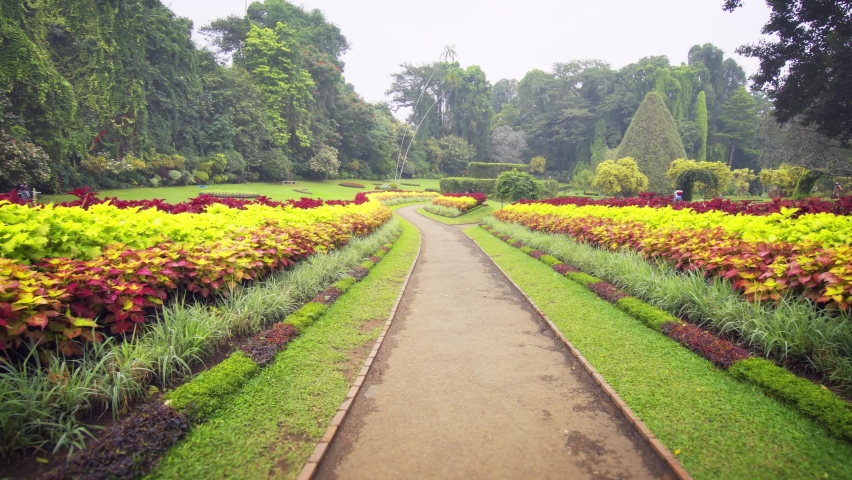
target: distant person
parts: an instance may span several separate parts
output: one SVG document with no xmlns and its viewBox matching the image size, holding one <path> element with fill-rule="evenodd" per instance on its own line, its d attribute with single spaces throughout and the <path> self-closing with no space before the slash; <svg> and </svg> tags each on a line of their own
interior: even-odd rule
<svg viewBox="0 0 852 480">
<path fill-rule="evenodd" d="M 843 188 L 839 182 L 835 182 L 835 184 L 834 188 L 832 192 L 831 198 L 838 198 L 842 197 L 843 193 Z"/>
<path fill-rule="evenodd" d="M 19 199 L 25 200 L 29 200 L 30 199 L 30 195 L 28 187 L 26 183 L 25 182 L 18 185 L 18 195 Z"/>
<path fill-rule="evenodd" d="M 683 201 L 682 194 L 683 196 L 683 191 L 681 190 L 677 190 L 674 192 L 674 196 L 673 200 L 674 202 L 678 202 Z"/>
</svg>

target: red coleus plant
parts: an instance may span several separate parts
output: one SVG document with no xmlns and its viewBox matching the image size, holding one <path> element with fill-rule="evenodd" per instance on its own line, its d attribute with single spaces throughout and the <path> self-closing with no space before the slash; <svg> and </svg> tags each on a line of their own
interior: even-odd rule
<svg viewBox="0 0 852 480">
<path fill-rule="evenodd" d="M 846 309 L 852 304 L 852 247 L 823 248 L 820 244 L 809 242 L 794 244 L 780 241 L 771 243 L 744 240 L 720 228 L 697 230 L 650 230 L 641 223 L 597 217 L 566 218 L 535 213 L 500 210 L 493 215 L 501 220 L 524 225 L 533 230 L 569 235 L 577 241 L 612 250 L 629 248 L 648 258 L 658 258 L 672 262 L 676 268 L 687 271 L 702 269 L 707 274 L 727 279 L 750 300 L 779 300 L 784 293 L 790 291 L 835 308 Z"/>
<path fill-rule="evenodd" d="M 736 362 L 751 357 L 747 351 L 726 340 L 720 339 L 697 326 L 688 323 L 680 324 L 673 322 L 667 322 L 661 328 L 662 332 L 693 351 L 722 367 L 728 368 Z"/>
<path fill-rule="evenodd" d="M 245 209 L 248 205 L 257 204 L 273 207 L 290 207 L 302 209 L 311 209 L 320 207 L 324 205 L 337 205 L 362 204 L 368 201 L 366 195 L 356 196 L 354 201 L 312 199 L 304 197 L 297 200 L 289 200 L 281 202 L 271 200 L 263 195 L 255 199 L 221 198 L 205 194 L 201 194 L 185 202 L 171 204 L 162 199 L 142 200 L 120 200 L 114 197 L 98 198 L 98 194 L 89 187 L 74 189 L 67 194 L 78 196 L 78 200 L 60 203 L 59 206 L 68 207 L 81 207 L 85 209 L 91 206 L 108 202 L 118 208 L 126 208 L 155 209 L 172 214 L 183 213 L 203 213 L 210 205 L 221 204 L 234 209 Z"/>
<path fill-rule="evenodd" d="M 206 297 L 216 292 L 226 294 L 228 288 L 287 267 L 317 251 L 325 251 L 345 244 L 352 234 L 365 235 L 388 220 L 389 212 L 377 211 L 373 216 L 359 215 L 338 223 L 319 223 L 304 227 L 284 227 L 272 224 L 250 229 L 234 230 L 226 239 L 189 246 L 168 241 L 146 249 L 134 250 L 116 246 L 107 247 L 102 255 L 92 260 L 76 260 L 64 258 L 51 258 L 29 266 L 7 259 L 0 259 L 0 328 L 0 350 L 20 345 L 25 338 L 40 344 L 55 344 L 67 354 L 79 352 L 78 339 L 93 341 L 100 337 L 97 329 L 108 326 L 113 334 L 135 331 L 152 311 L 159 308 L 170 293 L 183 289 Z"/>
<path fill-rule="evenodd" d="M 615 207 L 636 206 L 658 208 L 668 207 L 678 210 L 689 208 L 699 213 L 714 211 L 719 211 L 731 214 L 758 215 L 768 215 L 781 212 L 783 208 L 789 209 L 794 208 L 799 209 L 792 215 L 792 219 L 805 214 L 824 213 L 832 213 L 838 215 L 852 215 L 852 197 L 843 197 L 834 201 L 811 198 L 803 200 L 791 200 L 779 198 L 775 198 L 770 202 L 762 202 L 758 203 L 750 200 L 732 201 L 728 199 L 715 198 L 707 201 L 683 202 L 673 202 L 673 195 L 664 195 L 648 192 L 643 192 L 638 197 L 622 198 L 611 198 L 598 200 L 582 197 L 561 197 L 542 200 L 520 200 L 520 204 L 541 203 L 555 205 L 574 205 L 578 206 L 597 205 Z"/>
</svg>

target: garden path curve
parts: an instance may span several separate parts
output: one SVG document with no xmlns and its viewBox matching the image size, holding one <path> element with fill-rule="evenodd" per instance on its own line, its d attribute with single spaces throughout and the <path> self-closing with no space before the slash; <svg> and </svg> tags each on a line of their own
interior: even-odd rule
<svg viewBox="0 0 852 480">
<path fill-rule="evenodd" d="M 422 234 L 422 250 L 392 326 L 353 405 L 317 471 L 316 479 L 472 478 L 674 478 L 667 467 L 619 412 L 520 294 L 484 254 L 458 229 L 418 215 L 411 206 L 397 212 L 416 226 Z"/>
</svg>

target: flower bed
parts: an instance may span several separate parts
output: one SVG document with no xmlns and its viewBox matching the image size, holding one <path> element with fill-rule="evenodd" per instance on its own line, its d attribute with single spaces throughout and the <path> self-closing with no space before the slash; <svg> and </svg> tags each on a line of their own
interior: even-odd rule
<svg viewBox="0 0 852 480">
<path fill-rule="evenodd" d="M 540 203 L 558 206 L 566 205 L 585 206 L 599 206 L 620 207 L 633 206 L 659 208 L 670 207 L 677 210 L 689 209 L 699 213 L 718 211 L 730 214 L 738 214 L 759 216 L 779 213 L 784 209 L 797 209 L 797 215 L 821 213 L 829 213 L 837 215 L 852 215 L 852 197 L 843 197 L 835 201 L 830 201 L 814 198 L 802 200 L 791 200 L 780 198 L 775 198 L 768 202 L 757 202 L 750 200 L 732 201 L 728 199 L 715 198 L 707 201 L 681 202 L 673 202 L 673 195 L 662 195 L 646 192 L 637 197 L 623 198 L 610 198 L 598 200 L 582 197 L 561 197 L 542 200 L 520 200 L 522 204 Z"/>
<path fill-rule="evenodd" d="M 852 411 L 848 403 L 823 386 L 798 377 L 768 360 L 751 356 L 748 351 L 697 326 L 684 322 L 653 306 L 647 304 L 622 292 L 616 287 L 575 269 L 548 255 L 533 255 L 534 250 L 488 226 L 482 227 L 495 236 L 538 259 L 566 277 L 585 286 L 603 299 L 616 304 L 618 308 L 652 329 L 671 338 L 692 351 L 730 372 L 734 376 L 757 385 L 769 394 L 793 406 L 822 425 L 836 437 L 852 442 Z"/>
<path fill-rule="evenodd" d="M 559 206 L 548 203 L 518 203 L 496 212 L 494 216 L 504 221 L 518 223 L 534 230 L 569 235 L 577 240 L 608 249 L 630 248 L 649 258 L 660 258 L 670 261 L 678 268 L 685 270 L 703 269 L 711 275 L 728 279 L 751 300 L 778 300 L 785 291 L 804 296 L 834 308 L 846 309 L 852 302 L 852 247 L 848 244 L 852 230 L 852 217 L 823 213 L 796 216 L 797 211 L 783 208 L 779 212 L 761 216 L 732 215 L 719 211 L 701 213 L 688 209 L 658 208 L 629 206 L 621 207 L 563 205 Z"/>
<path fill-rule="evenodd" d="M 252 202 L 230 199 L 235 204 L 207 201 L 201 213 L 171 213 L 159 208 L 123 208 L 106 203 L 70 207 L 48 206 L 42 209 L 0 202 L 0 242 L 4 242 L 0 264 L 0 331 L 0 350 L 20 346 L 26 338 L 40 345 L 56 345 L 67 354 L 79 353 L 79 340 L 95 341 L 108 326 L 111 333 L 135 331 L 155 309 L 159 309 L 168 295 L 182 289 L 206 297 L 217 292 L 225 294 L 229 288 L 284 268 L 305 257 L 346 244 L 352 235 L 368 235 L 391 217 L 390 210 L 374 199 L 364 198 L 349 203 L 306 199 L 294 202 Z"/>
<path fill-rule="evenodd" d="M 463 193 L 446 193 L 432 200 L 432 204 L 456 209 L 463 213 L 475 207 L 484 203 L 486 199 L 486 195 L 479 193 L 471 193 L 467 194 Z"/>
</svg>

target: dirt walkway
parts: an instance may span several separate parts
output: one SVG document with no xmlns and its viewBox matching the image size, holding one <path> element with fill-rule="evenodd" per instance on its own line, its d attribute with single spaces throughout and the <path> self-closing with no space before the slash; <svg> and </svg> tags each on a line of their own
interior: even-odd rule
<svg viewBox="0 0 852 480">
<path fill-rule="evenodd" d="M 413 206 L 398 211 L 422 231 L 422 252 L 391 329 L 361 391 L 314 478 L 373 479 L 430 478 L 673 478 L 666 466 L 616 411 L 604 394 L 485 255 L 457 229 L 417 215 Z"/>
</svg>

